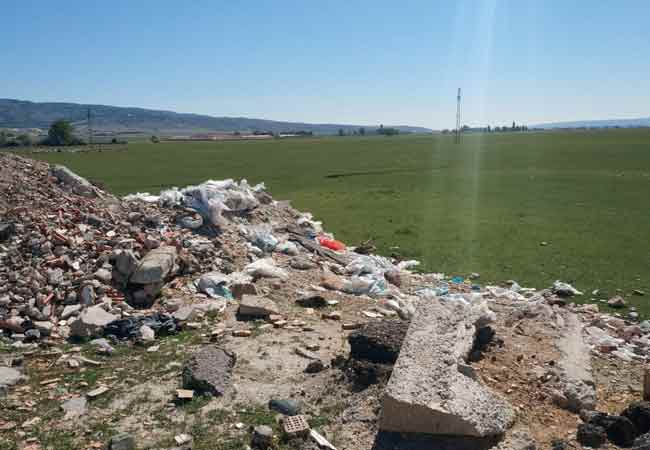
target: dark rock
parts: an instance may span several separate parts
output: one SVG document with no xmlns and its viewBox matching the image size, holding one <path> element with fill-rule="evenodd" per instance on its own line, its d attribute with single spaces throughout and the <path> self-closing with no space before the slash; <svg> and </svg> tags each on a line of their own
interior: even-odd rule
<svg viewBox="0 0 650 450">
<path fill-rule="evenodd" d="M 583 423 L 578 426 L 576 438 L 579 443 L 584 446 L 594 448 L 600 448 L 606 441 L 607 437 L 605 429 L 597 425 L 587 423 Z"/>
<path fill-rule="evenodd" d="M 364 389 L 369 386 L 375 384 L 384 383 L 388 381 L 392 372 L 392 365 L 387 364 L 375 363 L 370 361 L 350 359 L 345 366 L 345 371 L 349 379 L 355 384 L 357 388 Z"/>
<path fill-rule="evenodd" d="M 381 363 L 394 363 L 397 359 L 405 335 L 409 324 L 401 321 L 390 321 L 387 320 L 379 322 L 373 322 L 366 324 L 359 329 L 350 334 L 348 338 L 351 348 L 351 354 L 352 358 L 360 360 L 366 360 Z"/>
<path fill-rule="evenodd" d="M 561 439 L 553 439 L 551 442 L 551 450 L 567 450 L 569 447 L 567 443 Z"/>
<path fill-rule="evenodd" d="M 92 214 L 87 214 L 83 217 L 87 223 L 96 227 L 100 227 L 103 223 L 103 221 L 99 216 Z"/>
<path fill-rule="evenodd" d="M 319 308 L 327 306 L 327 302 L 325 298 L 320 295 L 315 294 L 313 295 L 308 295 L 300 298 L 296 300 L 296 303 L 302 307 Z"/>
<path fill-rule="evenodd" d="M 650 433 L 646 433 L 638 437 L 634 440 L 633 447 L 634 450 L 650 450 Z"/>
<path fill-rule="evenodd" d="M 0 242 L 8 240 L 13 234 L 15 231 L 15 227 L 13 223 L 7 222 L 0 222 Z"/>
<path fill-rule="evenodd" d="M 632 422 L 627 417 L 609 415 L 605 413 L 598 412 L 590 419 L 590 424 L 600 426 L 606 431 L 607 437 L 613 444 L 624 447 L 630 446 L 639 433 L 636 430 Z"/>
<path fill-rule="evenodd" d="M 259 425 L 254 428 L 253 433 L 251 444 L 254 447 L 262 449 L 266 449 L 272 446 L 273 440 L 273 431 L 271 427 L 264 425 Z"/>
<path fill-rule="evenodd" d="M 309 374 L 318 373 L 322 371 L 325 370 L 325 366 L 323 362 L 320 360 L 314 360 L 309 363 L 305 369 L 305 373 L 311 373 Z"/>
<path fill-rule="evenodd" d="M 268 404 L 269 409 L 280 413 L 287 416 L 294 416 L 300 414 L 301 409 L 300 405 L 297 401 L 290 399 L 271 399 Z"/>
<path fill-rule="evenodd" d="M 621 413 L 621 416 L 628 418 L 633 424 L 639 434 L 644 434 L 650 432 L 650 402 L 646 401 L 634 401 Z"/>
<path fill-rule="evenodd" d="M 495 332 L 490 326 L 485 326 L 477 330 L 475 338 L 472 349 L 469 355 L 469 360 L 474 362 L 480 360 L 483 353 L 487 348 L 494 340 Z"/>
<path fill-rule="evenodd" d="M 236 357 L 234 354 L 217 347 L 205 347 L 193 355 L 184 367 L 182 376 L 183 380 L 183 387 L 187 389 L 192 389 L 200 393 L 208 393 L 214 395 L 224 395 L 231 382 L 232 376 L 232 370 L 236 361 Z"/>
</svg>

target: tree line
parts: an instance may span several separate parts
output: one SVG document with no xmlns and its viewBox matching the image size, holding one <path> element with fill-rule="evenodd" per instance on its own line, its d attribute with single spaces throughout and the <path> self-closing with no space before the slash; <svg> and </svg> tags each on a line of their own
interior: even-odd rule
<svg viewBox="0 0 650 450">
<path fill-rule="evenodd" d="M 511 126 L 503 125 L 505 126 L 498 126 L 492 127 L 490 124 L 485 127 L 469 127 L 468 125 L 464 125 L 461 129 L 461 133 L 470 132 L 483 132 L 487 133 L 496 132 L 524 132 L 529 131 L 528 126 L 519 124 L 519 126 L 514 120 Z M 456 130 L 445 129 L 441 131 L 444 134 L 452 133 Z"/>
<path fill-rule="evenodd" d="M 40 140 L 36 140 L 30 135 L 25 133 L 19 134 L 9 131 L 0 131 L 0 147 L 11 147 L 39 145 L 52 146 L 63 146 L 84 145 L 87 143 L 74 134 L 74 128 L 70 122 L 63 120 L 57 120 L 51 125 L 45 138 Z"/>
<path fill-rule="evenodd" d="M 27 133 L 21 133 L 19 134 L 9 130 L 0 130 L 0 148 L 5 147 L 27 147 L 35 145 L 46 146 L 80 146 L 88 144 L 83 140 L 75 135 L 74 128 L 70 122 L 65 120 L 57 120 L 51 124 L 46 137 L 39 139 Z M 122 144 L 127 143 L 124 141 L 118 141 L 117 138 L 113 138 L 110 143 L 113 144 Z"/>
<path fill-rule="evenodd" d="M 380 135 L 391 136 L 400 134 L 399 129 L 390 127 L 385 127 L 382 123 L 373 133 Z M 338 136 L 354 135 L 358 135 L 362 136 L 366 135 L 366 129 L 363 127 L 361 127 L 357 130 L 353 130 L 347 131 L 342 128 L 338 129 Z"/>
</svg>

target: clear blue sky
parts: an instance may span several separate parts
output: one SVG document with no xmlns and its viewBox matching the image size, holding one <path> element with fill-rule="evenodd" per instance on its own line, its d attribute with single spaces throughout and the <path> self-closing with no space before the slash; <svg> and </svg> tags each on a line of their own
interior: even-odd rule
<svg viewBox="0 0 650 450">
<path fill-rule="evenodd" d="M 145 107 L 228 116 L 240 116 L 312 122 L 410 124 L 439 128 L 454 126 L 456 87 L 463 87 L 463 122 L 471 125 L 521 123 L 584 119 L 650 117 L 650 1 L 457 1 L 310 1 L 207 1 L 189 0 L 53 1 L 2 0 L 0 36 L 0 97 L 41 101 L 63 101 Z"/>
</svg>

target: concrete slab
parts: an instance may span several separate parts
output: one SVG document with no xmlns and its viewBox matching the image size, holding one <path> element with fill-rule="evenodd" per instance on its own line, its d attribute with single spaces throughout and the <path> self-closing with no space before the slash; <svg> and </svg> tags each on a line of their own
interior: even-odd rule
<svg viewBox="0 0 650 450">
<path fill-rule="evenodd" d="M 467 370 L 466 358 L 472 347 L 477 323 L 483 323 L 485 316 L 477 313 L 478 309 L 470 308 L 457 304 L 442 305 L 437 299 L 421 302 L 411 323 L 384 395 L 380 429 L 384 431 L 407 433 L 421 433 L 437 435 L 485 437 L 503 434 L 514 422 L 514 413 L 510 404 L 470 375 L 474 372 Z"/>
</svg>

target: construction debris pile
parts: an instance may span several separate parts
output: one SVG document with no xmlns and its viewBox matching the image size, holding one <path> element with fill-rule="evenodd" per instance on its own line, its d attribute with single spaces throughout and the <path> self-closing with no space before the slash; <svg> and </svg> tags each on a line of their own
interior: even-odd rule
<svg viewBox="0 0 650 450">
<path fill-rule="evenodd" d="M 512 390 L 487 374 L 498 351 L 500 330 L 514 330 L 524 337 L 526 327 L 543 326 L 539 342 L 548 334 L 549 360 L 530 361 L 529 379 L 539 384 L 539 401 L 584 420 L 562 439 L 577 445 L 630 445 L 650 428 L 650 406 L 635 403 L 618 416 L 598 411 L 598 390 L 590 360 L 593 356 L 622 364 L 644 363 L 650 351 L 650 322 L 600 312 L 596 304 L 570 304 L 571 298 L 584 295 L 569 284 L 558 281 L 546 290 L 527 289 L 512 281 L 499 286 L 480 286 L 477 273 L 465 278 L 412 272 L 418 261 L 400 261 L 349 248 L 324 231 L 320 223 L 271 197 L 263 185 L 251 186 L 244 180 L 208 181 L 197 186 L 165 190 L 158 195 L 140 193 L 117 199 L 65 168 L 2 153 L 0 163 L 0 343 L 10 352 L 23 352 L 89 340 L 107 355 L 119 341 L 150 343 L 184 329 L 200 329 L 208 318 L 236 310 L 236 320 L 210 330 L 209 338 L 217 341 L 225 336 L 252 337 L 261 330 L 313 332 L 315 328 L 300 318 L 289 319 L 289 309 L 271 297 L 288 299 L 300 314 L 340 324 L 340 333 L 349 337 L 350 353 L 347 362 L 331 362 L 361 382 L 362 389 L 384 383 L 380 411 L 374 420 L 377 431 L 489 440 L 499 448 L 535 448 L 536 434 L 522 418 L 522 408 L 509 396 Z M 180 395 L 228 395 L 238 363 L 237 351 L 209 345 L 194 353 L 182 370 Z M 316 447 L 335 448 L 299 415 L 285 413 L 287 430 L 304 430 Z M 296 348 L 295 355 L 308 361 L 305 374 L 320 374 L 329 367 L 315 345 Z M 0 387 L 5 393 L 26 379 L 20 369 L 0 365 Z M 252 445 L 263 449 L 273 445 L 273 430 L 255 427 Z M 80 361 L 65 356 L 61 359 L 76 368 Z M 256 330 L 247 325 L 249 320 L 265 322 Z M 132 435 L 115 439 L 134 445 Z M 348 306 L 356 313 L 352 317 L 341 311 Z M 615 298 L 608 306 L 621 306 Z"/>
</svg>

